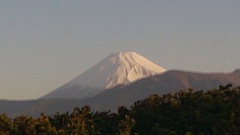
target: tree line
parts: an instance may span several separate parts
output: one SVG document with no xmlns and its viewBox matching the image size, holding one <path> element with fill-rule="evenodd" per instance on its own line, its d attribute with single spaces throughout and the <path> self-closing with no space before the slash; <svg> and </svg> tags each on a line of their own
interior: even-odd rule
<svg viewBox="0 0 240 135">
<path fill-rule="evenodd" d="M 23 115 L 12 118 L 8 117 L 5 113 L 0 115 L 0 134 L 3 135 L 240 135 L 240 87 L 233 87 L 230 84 L 225 86 L 219 86 L 219 88 L 205 91 L 196 91 L 192 89 L 181 90 L 173 94 L 170 93 L 162 96 L 156 95 L 152 95 L 143 100 L 137 101 L 129 108 L 122 106 L 119 107 L 117 113 L 114 113 L 110 111 L 92 112 L 89 106 L 84 106 L 81 108 L 75 107 L 71 113 L 67 112 L 62 114 L 58 113 L 51 116 L 48 116 L 43 113 L 40 114 L 39 118 L 34 118 L 29 116 Z"/>
</svg>

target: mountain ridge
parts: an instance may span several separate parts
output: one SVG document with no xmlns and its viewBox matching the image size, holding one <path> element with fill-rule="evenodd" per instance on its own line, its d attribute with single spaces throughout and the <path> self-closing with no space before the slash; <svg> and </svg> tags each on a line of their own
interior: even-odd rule
<svg viewBox="0 0 240 135">
<path fill-rule="evenodd" d="M 116 112 L 118 106 L 124 106 L 129 107 L 134 104 L 134 102 L 141 100 L 153 94 L 157 94 L 162 95 L 170 93 L 174 93 L 180 90 L 191 88 L 198 90 L 209 90 L 217 88 L 221 85 L 233 84 L 235 86 L 240 86 L 240 72 L 222 73 L 201 73 L 182 71 L 171 70 L 159 75 L 156 75 L 139 80 L 128 85 L 120 85 L 109 90 L 100 93 L 90 98 L 80 99 L 42 99 L 31 101 L 20 102 L 12 101 L 4 101 L 0 100 L 0 104 L 4 106 L 0 108 L 0 113 L 6 113 L 10 115 L 26 115 L 38 116 L 42 112 L 52 115 L 57 112 L 64 112 L 71 111 L 75 107 L 80 107 L 84 105 L 89 105 L 93 111 L 106 111 L 110 110 Z"/>
</svg>

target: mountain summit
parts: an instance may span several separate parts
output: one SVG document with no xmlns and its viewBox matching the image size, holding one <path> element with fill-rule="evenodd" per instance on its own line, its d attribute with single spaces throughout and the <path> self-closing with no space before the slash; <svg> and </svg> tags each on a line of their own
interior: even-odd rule
<svg viewBox="0 0 240 135">
<path fill-rule="evenodd" d="M 131 83 L 137 80 L 147 77 L 161 73 L 165 71 L 165 69 L 155 64 L 144 57 L 140 55 L 135 52 L 115 52 L 106 57 L 106 58 L 94 66 L 65 85 L 43 97 L 43 99 L 58 98 L 72 98 L 79 99 L 93 96 L 100 93 L 105 90 L 112 88 L 118 85 L 126 85 Z"/>
</svg>

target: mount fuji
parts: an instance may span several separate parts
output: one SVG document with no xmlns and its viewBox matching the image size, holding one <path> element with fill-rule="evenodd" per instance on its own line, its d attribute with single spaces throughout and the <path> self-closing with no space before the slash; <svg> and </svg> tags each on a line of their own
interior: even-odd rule
<svg viewBox="0 0 240 135">
<path fill-rule="evenodd" d="M 151 76 L 162 73 L 166 71 L 165 69 L 155 64 L 149 60 L 135 52 L 114 52 L 101 61 L 96 65 L 66 84 L 50 93 L 41 98 L 44 99 L 80 99 L 85 98 L 92 97 L 108 89 L 110 89 L 119 85 L 127 85 L 138 80 Z"/>
</svg>

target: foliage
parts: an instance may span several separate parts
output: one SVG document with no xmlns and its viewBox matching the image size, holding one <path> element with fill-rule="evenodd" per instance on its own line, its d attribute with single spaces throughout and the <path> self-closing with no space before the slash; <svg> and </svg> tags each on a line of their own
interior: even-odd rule
<svg viewBox="0 0 240 135">
<path fill-rule="evenodd" d="M 6 114 L 0 114 L 0 134 L 3 135 L 80 135 L 156 135 L 216 135 L 236 135 L 240 134 L 240 87 L 232 88 L 232 85 L 228 85 L 224 86 L 219 86 L 219 89 L 204 91 L 196 91 L 192 89 L 182 90 L 174 94 L 167 94 L 162 96 L 156 95 L 152 95 L 143 100 L 135 102 L 133 106 L 129 109 L 123 106 L 120 106 L 117 113 L 111 113 L 110 111 L 96 112 L 91 112 L 90 106 L 84 106 L 81 108 L 74 108 L 73 112 L 69 114 L 68 112 L 61 114 L 57 113 L 52 116 L 46 116 L 43 112 L 38 119 L 27 116 L 19 116 L 13 119 L 9 118 Z"/>
</svg>

